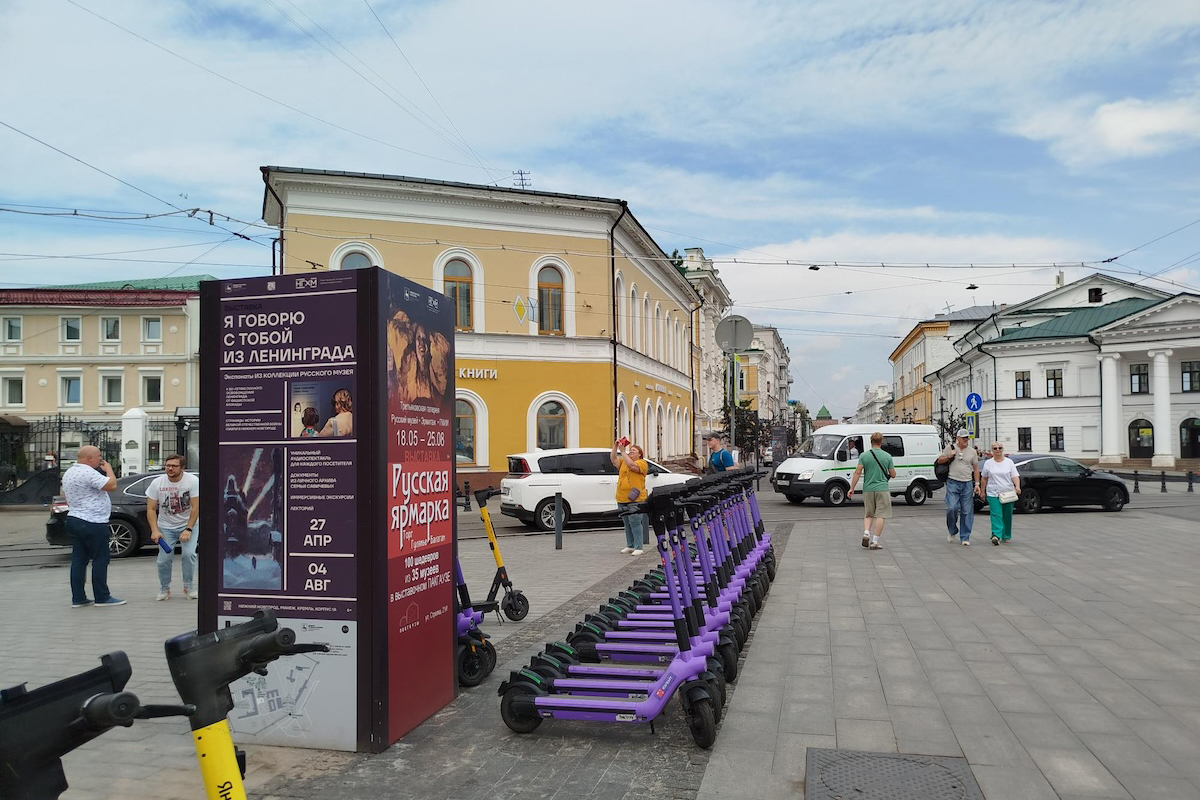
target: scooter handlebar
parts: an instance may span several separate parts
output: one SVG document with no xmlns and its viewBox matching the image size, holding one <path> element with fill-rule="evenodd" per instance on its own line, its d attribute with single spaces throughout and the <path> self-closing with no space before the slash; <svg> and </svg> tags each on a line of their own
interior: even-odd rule
<svg viewBox="0 0 1200 800">
<path fill-rule="evenodd" d="M 129 727 L 138 716 L 140 705 L 139 699 L 132 692 L 98 693 L 85 701 L 80 710 L 80 721 L 88 728 L 101 730 L 119 726 Z"/>
</svg>

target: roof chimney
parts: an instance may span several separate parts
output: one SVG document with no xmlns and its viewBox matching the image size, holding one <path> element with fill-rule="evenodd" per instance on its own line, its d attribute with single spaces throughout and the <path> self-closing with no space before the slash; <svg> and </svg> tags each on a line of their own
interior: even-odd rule
<svg viewBox="0 0 1200 800">
<path fill-rule="evenodd" d="M 1061 270 L 1056 273 L 1055 286 L 1057 288 L 1061 288 L 1065 284 L 1064 274 Z"/>
</svg>

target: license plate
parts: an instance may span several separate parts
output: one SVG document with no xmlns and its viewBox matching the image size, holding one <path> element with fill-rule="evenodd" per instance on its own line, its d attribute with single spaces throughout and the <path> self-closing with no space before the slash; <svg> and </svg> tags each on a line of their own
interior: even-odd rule
<svg viewBox="0 0 1200 800">
<path fill-rule="evenodd" d="M 790 486 L 790 481 L 788 480 L 776 479 L 776 486 Z"/>
</svg>

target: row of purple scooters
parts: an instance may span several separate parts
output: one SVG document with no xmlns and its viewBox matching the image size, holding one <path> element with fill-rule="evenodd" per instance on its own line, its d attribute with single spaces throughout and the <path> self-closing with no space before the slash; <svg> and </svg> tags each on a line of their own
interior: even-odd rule
<svg viewBox="0 0 1200 800">
<path fill-rule="evenodd" d="M 736 681 L 739 655 L 749 636 L 752 620 L 766 598 L 775 575 L 775 554 L 761 519 L 755 493 L 755 472 L 749 468 L 699 478 L 682 485 L 658 488 L 636 511 L 648 514 L 662 564 L 578 623 L 565 642 L 552 642 L 499 686 L 501 718 L 514 733 L 531 733 L 547 718 L 653 725 L 674 695 L 678 695 L 694 742 L 706 750 L 714 744 L 726 697 L 726 681 Z"/>
</svg>

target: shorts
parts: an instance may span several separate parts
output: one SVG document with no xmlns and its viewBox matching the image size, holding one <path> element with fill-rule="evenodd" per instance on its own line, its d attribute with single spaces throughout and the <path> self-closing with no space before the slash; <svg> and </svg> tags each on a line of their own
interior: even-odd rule
<svg viewBox="0 0 1200 800">
<path fill-rule="evenodd" d="M 892 500 L 889 491 L 869 491 L 863 493 L 865 511 L 864 516 L 880 519 L 890 519 L 892 516 Z"/>
</svg>

